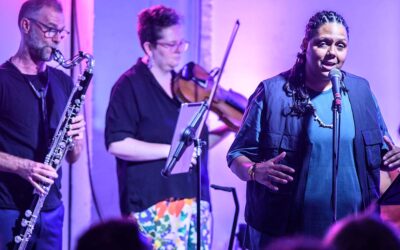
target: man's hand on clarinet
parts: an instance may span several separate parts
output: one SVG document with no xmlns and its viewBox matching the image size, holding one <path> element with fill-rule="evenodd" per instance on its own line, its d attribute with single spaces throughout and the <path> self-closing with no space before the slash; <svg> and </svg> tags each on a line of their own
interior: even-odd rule
<svg viewBox="0 0 400 250">
<path fill-rule="evenodd" d="M 86 124 L 82 115 L 77 115 L 77 116 L 73 118 L 68 132 L 67 131 L 67 135 L 72 136 L 73 139 L 76 140 L 82 140 L 83 138 L 83 134 L 85 130 L 85 124 Z"/>
<path fill-rule="evenodd" d="M 26 159 L 19 159 L 17 174 L 32 184 L 33 187 L 38 190 L 41 194 L 45 194 L 46 192 L 41 186 L 41 184 L 47 184 L 49 185 L 54 183 L 54 179 L 58 178 L 58 175 L 55 169 L 48 165 L 42 163 L 36 162 Z"/>
</svg>

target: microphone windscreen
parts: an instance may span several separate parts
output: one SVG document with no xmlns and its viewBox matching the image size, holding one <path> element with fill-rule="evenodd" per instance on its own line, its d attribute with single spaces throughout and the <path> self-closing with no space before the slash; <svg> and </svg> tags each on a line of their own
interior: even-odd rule
<svg viewBox="0 0 400 250">
<path fill-rule="evenodd" d="M 342 74 L 340 70 L 336 68 L 334 68 L 330 70 L 329 74 L 329 78 L 331 79 L 335 77 L 341 78 L 342 76 Z"/>
<path fill-rule="evenodd" d="M 332 91 L 335 99 L 338 95 L 340 98 L 340 83 L 342 76 L 342 74 L 340 70 L 336 68 L 334 68 L 330 70 L 329 74 L 329 78 L 332 84 Z"/>
</svg>

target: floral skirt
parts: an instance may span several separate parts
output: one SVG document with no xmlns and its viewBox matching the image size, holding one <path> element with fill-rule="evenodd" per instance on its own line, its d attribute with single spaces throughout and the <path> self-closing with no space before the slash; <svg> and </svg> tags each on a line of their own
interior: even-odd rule
<svg viewBox="0 0 400 250">
<path fill-rule="evenodd" d="M 196 229 L 196 199 L 181 199 L 183 200 L 169 201 L 162 201 L 141 212 L 130 214 L 136 219 L 141 231 L 150 238 L 154 249 L 167 250 L 173 249 L 184 250 L 196 249 L 197 238 Z M 207 250 L 211 249 L 212 217 L 209 203 L 205 201 L 201 201 L 200 205 L 201 209 L 201 250 Z"/>
</svg>

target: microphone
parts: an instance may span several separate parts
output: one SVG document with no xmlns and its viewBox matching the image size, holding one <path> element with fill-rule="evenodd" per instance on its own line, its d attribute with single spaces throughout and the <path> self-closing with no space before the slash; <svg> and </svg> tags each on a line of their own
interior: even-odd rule
<svg viewBox="0 0 400 250">
<path fill-rule="evenodd" d="M 332 91 L 334 100 L 334 104 L 340 112 L 341 104 L 341 99 L 340 86 L 341 86 L 340 82 L 342 78 L 342 74 L 340 70 L 336 68 L 334 68 L 330 70 L 329 74 L 329 78 L 332 84 Z"/>
<path fill-rule="evenodd" d="M 342 76 L 342 74 L 340 70 L 336 68 L 334 68 L 330 70 L 329 74 L 329 78 L 332 84 L 332 89 L 334 97 L 335 98 L 338 94 L 340 97 L 340 83 Z"/>
</svg>

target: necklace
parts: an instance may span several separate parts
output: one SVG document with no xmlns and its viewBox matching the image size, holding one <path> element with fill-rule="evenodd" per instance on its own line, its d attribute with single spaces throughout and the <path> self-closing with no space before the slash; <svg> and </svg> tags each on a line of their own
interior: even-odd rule
<svg viewBox="0 0 400 250">
<path fill-rule="evenodd" d="M 320 127 L 325 128 L 333 129 L 333 124 L 325 124 L 317 114 L 315 109 L 314 108 L 313 114 L 312 114 L 314 118 L 313 119 L 314 121 L 318 121 L 316 122 L 318 123 Z"/>
<path fill-rule="evenodd" d="M 325 128 L 333 129 L 333 124 L 328 124 L 324 123 L 318 115 L 315 108 L 309 99 L 308 104 L 312 107 L 313 111 L 312 116 L 313 114 L 313 120 L 317 122 L 318 123 L 320 127 Z"/>
</svg>

